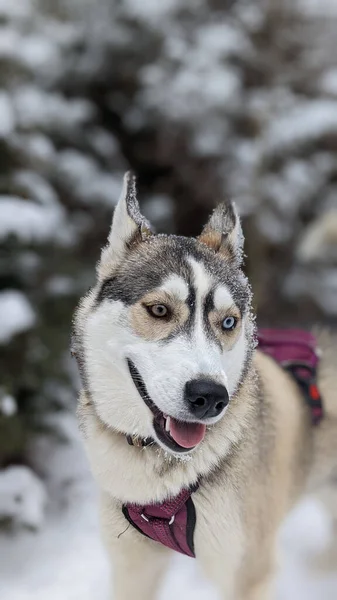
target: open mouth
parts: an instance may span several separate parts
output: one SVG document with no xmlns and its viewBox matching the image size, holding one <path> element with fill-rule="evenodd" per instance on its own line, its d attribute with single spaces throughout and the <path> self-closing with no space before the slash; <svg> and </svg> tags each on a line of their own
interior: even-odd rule
<svg viewBox="0 0 337 600">
<path fill-rule="evenodd" d="M 153 424 L 156 434 L 161 443 L 173 451 L 181 453 L 190 451 L 196 447 L 204 438 L 206 431 L 206 425 L 201 423 L 193 422 L 185 422 L 179 421 L 174 418 L 163 413 L 154 403 L 151 399 L 148 393 L 144 382 L 139 372 L 131 360 L 127 359 L 130 374 L 137 389 L 144 402 L 151 411 L 154 417 Z"/>
</svg>

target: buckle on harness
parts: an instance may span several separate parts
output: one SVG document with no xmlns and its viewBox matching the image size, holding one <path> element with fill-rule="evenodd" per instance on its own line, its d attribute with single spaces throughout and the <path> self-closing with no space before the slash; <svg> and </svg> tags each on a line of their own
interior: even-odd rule
<svg viewBox="0 0 337 600">
<path fill-rule="evenodd" d="M 150 518 L 148 517 L 143 513 L 140 514 L 141 518 L 148 523 L 151 521 L 155 521 L 157 518 L 159 521 L 159 518 L 153 517 Z M 175 519 L 175 515 L 173 515 L 168 522 L 169 525 L 171 525 L 174 523 Z"/>
<path fill-rule="evenodd" d="M 149 520 L 142 512 L 141 515 L 140 515 L 143 520 L 147 522 L 149 522 Z"/>
</svg>

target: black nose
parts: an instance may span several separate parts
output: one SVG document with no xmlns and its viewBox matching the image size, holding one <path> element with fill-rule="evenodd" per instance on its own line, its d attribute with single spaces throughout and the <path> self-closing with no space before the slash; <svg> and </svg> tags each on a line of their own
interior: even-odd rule
<svg viewBox="0 0 337 600">
<path fill-rule="evenodd" d="M 185 399 L 193 416 L 202 419 L 214 417 L 218 416 L 224 409 L 227 405 L 229 401 L 229 397 L 226 387 L 210 380 L 197 379 L 187 382 L 185 386 Z"/>
</svg>

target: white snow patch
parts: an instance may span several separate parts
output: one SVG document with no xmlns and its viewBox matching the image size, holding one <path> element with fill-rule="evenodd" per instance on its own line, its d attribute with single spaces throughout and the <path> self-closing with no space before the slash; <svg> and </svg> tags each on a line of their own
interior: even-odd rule
<svg viewBox="0 0 337 600">
<path fill-rule="evenodd" d="M 332 518 L 326 511 L 323 504 L 314 497 L 307 497 L 299 504 L 293 510 L 286 520 L 280 533 L 280 541 L 283 548 L 291 549 L 292 554 L 301 554 L 307 557 L 314 556 L 325 550 L 332 540 L 333 528 Z M 297 533 L 295 538 L 293 532 L 295 529 Z M 307 527 L 310 522 L 310 528 Z"/>
<path fill-rule="evenodd" d="M 332 96 L 336 96 L 337 98 L 337 68 L 328 71 L 323 74 L 319 82 L 320 88 L 322 92 Z"/>
<path fill-rule="evenodd" d="M 22 63 L 26 65 L 35 72 L 39 71 L 46 74 L 50 71 L 54 73 L 58 71 L 60 58 L 56 44 L 54 43 L 45 36 L 34 33 L 34 35 L 24 37 L 20 46 L 20 55 Z"/>
<path fill-rule="evenodd" d="M 55 159 L 55 148 L 50 138 L 40 133 L 25 133 L 21 134 L 16 133 L 11 139 L 11 146 L 18 156 L 23 155 L 23 161 L 39 171 L 43 171 L 44 170 L 50 172 L 53 166 Z"/>
<path fill-rule="evenodd" d="M 56 173 L 60 181 L 73 191 L 78 198 L 85 203 L 99 202 L 112 207 L 116 205 L 120 192 L 120 178 L 101 171 L 96 161 L 84 154 L 75 150 L 64 150 L 58 154 L 56 166 Z"/>
<path fill-rule="evenodd" d="M 266 132 L 263 142 L 265 153 L 271 152 L 278 153 L 285 152 L 298 147 L 312 142 L 326 135 L 337 134 L 337 100 L 314 100 L 300 105 L 277 119 L 272 120 L 270 125 Z"/>
<path fill-rule="evenodd" d="M 22 86 L 17 88 L 13 96 L 13 103 L 19 125 L 23 128 L 28 129 L 34 129 L 40 127 L 48 131 L 57 131 L 61 130 L 65 133 L 72 131 L 77 127 L 85 124 L 91 119 L 94 113 L 94 109 L 92 105 L 89 101 L 82 99 L 76 99 L 68 100 L 58 94 L 45 92 L 37 87 L 31 86 Z"/>
<path fill-rule="evenodd" d="M 221 68 L 211 61 L 207 62 L 201 52 L 201 56 L 190 57 L 191 61 L 166 79 L 166 74 L 153 65 L 142 69 L 140 75 L 143 81 L 144 91 L 141 95 L 143 100 L 149 109 L 156 110 L 160 105 L 162 113 L 175 121 L 185 120 L 194 122 L 205 114 L 209 115 L 212 110 L 223 110 L 233 108 L 238 101 L 238 97 L 241 86 L 241 79 L 236 69 L 231 67 Z M 169 87 L 170 91 L 169 97 L 166 93 Z"/>
<path fill-rule="evenodd" d="M 64 212 L 60 206 L 44 206 L 13 196 L 0 196 L 0 211 L 1 215 L 0 224 L 0 239 L 4 239 L 10 235 L 15 236 L 23 242 L 31 243 L 33 241 L 41 243 L 54 238 L 62 237 L 62 229 L 64 226 Z"/>
<path fill-rule="evenodd" d="M 17 404 L 15 399 L 12 395 L 8 394 L 6 394 L 1 397 L 0 398 L 0 414 L 1 414 L 7 417 L 11 417 L 15 415 L 17 412 Z"/>
<path fill-rule="evenodd" d="M 210 57 L 215 60 L 234 54 L 238 53 L 242 54 L 243 50 L 250 48 L 246 38 L 241 30 L 236 29 L 233 24 L 222 22 L 205 25 L 198 30 L 196 38 L 197 45 L 201 47 L 208 56 L 208 61 Z"/>
<path fill-rule="evenodd" d="M 3 60 L 7 61 L 9 60 L 14 61 L 14 65 L 20 59 L 18 50 L 22 41 L 22 36 L 18 32 L 13 29 L 9 27 L 0 27 L 0 56 Z"/>
<path fill-rule="evenodd" d="M 20 171 L 16 171 L 13 178 L 15 186 L 20 187 L 20 192 L 24 190 L 23 196 L 33 198 L 38 201 L 41 205 L 51 205 L 53 206 L 58 205 L 58 198 L 56 193 L 48 181 L 36 172 L 25 170 Z"/>
<path fill-rule="evenodd" d="M 31 0 L 21 0 L 18 2 L 11 0 L 0 0 L 0 15 L 3 17 L 15 19 L 24 18 L 28 17 L 32 12 L 33 5 Z"/>
<path fill-rule="evenodd" d="M 297 249 L 297 256 L 299 260 L 305 263 L 321 260 L 326 262 L 337 263 L 337 207 L 328 210 L 317 218 L 316 220 L 307 227 Z"/>
<path fill-rule="evenodd" d="M 24 466 L 13 466 L 0 471 L 0 520 L 9 520 L 12 525 L 17 527 L 24 526 L 35 529 L 39 528 L 42 524 L 44 519 L 44 513 L 46 502 L 46 493 L 43 484 L 31 470 Z"/>
<path fill-rule="evenodd" d="M 21 292 L 14 290 L 7 290 L 0 293 L 0 344 L 6 344 L 18 333 L 28 330 L 34 325 L 36 318 L 35 314 L 30 304 L 25 296 Z"/>
<path fill-rule="evenodd" d="M 5 92 L 1 92 L 0 95 L 0 138 L 5 138 L 9 136 L 13 132 L 15 125 L 15 121 L 14 114 L 11 103 L 9 95 Z"/>
<path fill-rule="evenodd" d="M 163 19 L 167 19 L 180 5 L 180 0 L 162 0 L 159 2 L 156 0 L 125 0 L 126 10 L 128 14 L 146 22 L 154 23 L 158 22 L 162 22 Z"/>
<path fill-rule="evenodd" d="M 337 12 L 337 4 L 335 0 L 297 0 L 298 4 L 301 9 L 306 11 L 309 15 L 315 17 L 322 18 L 322 16 L 327 17 L 334 17 Z"/>
</svg>

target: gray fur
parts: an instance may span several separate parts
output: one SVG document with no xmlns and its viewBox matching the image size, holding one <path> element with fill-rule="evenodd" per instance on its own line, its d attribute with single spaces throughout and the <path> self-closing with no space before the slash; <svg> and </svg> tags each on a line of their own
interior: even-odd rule
<svg viewBox="0 0 337 600">
<path fill-rule="evenodd" d="M 234 203 L 226 201 L 219 204 L 214 210 L 203 230 L 201 235 L 199 236 L 200 240 L 212 234 L 219 234 L 219 242 L 217 251 L 221 253 L 226 253 L 228 257 L 232 257 L 233 261 L 240 265 L 243 260 L 243 252 L 244 238 L 238 214 Z"/>
<path fill-rule="evenodd" d="M 125 200 L 126 204 L 127 211 L 129 215 L 134 221 L 138 226 L 141 237 L 143 240 L 147 238 L 152 233 L 151 226 L 148 220 L 141 214 L 139 205 L 137 197 L 136 184 L 136 179 L 133 173 L 129 171 L 125 174 L 126 194 Z"/>
<path fill-rule="evenodd" d="M 243 315 L 250 308 L 251 296 L 251 290 L 248 280 L 236 266 L 220 257 L 194 239 L 177 236 L 165 236 L 159 235 L 144 242 L 141 247 L 136 247 L 132 249 L 121 266 L 115 272 L 110 279 L 106 279 L 102 284 L 97 295 L 97 303 L 106 299 L 121 300 L 128 305 L 135 303 L 147 292 L 151 289 L 159 286 L 163 280 L 173 273 L 179 275 L 187 281 L 191 281 L 191 268 L 187 261 L 190 256 L 199 262 L 203 263 L 207 271 L 211 273 L 216 285 L 227 285 L 237 306 Z"/>
</svg>

